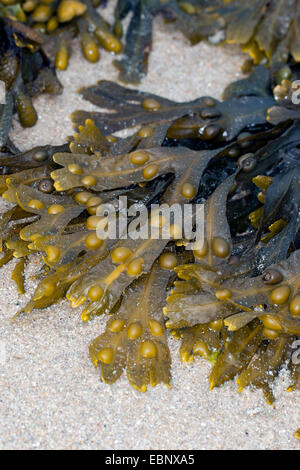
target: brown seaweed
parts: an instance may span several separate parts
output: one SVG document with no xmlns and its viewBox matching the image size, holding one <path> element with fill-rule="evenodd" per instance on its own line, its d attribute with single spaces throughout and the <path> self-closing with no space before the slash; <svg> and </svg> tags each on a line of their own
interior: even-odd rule
<svg viewBox="0 0 300 470">
<path fill-rule="evenodd" d="M 0 145 L 2 148 L 6 144 L 12 120 L 12 115 L 15 110 L 18 114 L 19 120 L 24 127 L 31 127 L 37 122 L 37 114 L 33 106 L 32 98 L 43 92 L 54 94 L 61 93 L 62 87 L 56 76 L 54 67 L 42 48 L 42 39 L 39 35 L 23 24 L 5 17 L 3 19 L 0 12 L 0 80 L 4 81 L 6 95 L 5 104 L 0 104 Z"/>
<path fill-rule="evenodd" d="M 248 79 L 236 82 L 225 90 L 223 103 L 206 96 L 189 103 L 176 103 L 158 96 L 127 89 L 105 81 L 82 91 L 85 97 L 110 112 L 89 113 L 77 112 L 73 115 L 78 130 L 66 145 L 60 147 L 44 146 L 22 153 L 7 149 L 1 156 L 0 190 L 3 197 L 15 205 L 1 215 L 2 266 L 14 257 L 19 259 L 12 276 L 20 292 L 24 290 L 24 267 L 30 252 L 42 253 L 44 268 L 32 298 L 19 313 L 47 307 L 66 297 L 74 308 L 82 306 L 81 319 L 88 322 L 96 315 L 109 314 L 105 331 L 90 344 L 90 355 L 104 382 L 113 383 L 126 371 L 129 383 L 144 392 L 148 385 L 171 384 L 168 332 L 181 339 L 180 354 L 182 360 L 189 363 L 198 355 L 213 363 L 210 379 L 211 389 L 237 376 L 240 391 L 249 384 L 262 389 L 269 404 L 274 401 L 272 390 L 274 380 L 285 363 L 291 372 L 291 390 L 299 387 L 299 366 L 293 362 L 293 343 L 300 336 L 299 223 L 299 122 L 291 119 L 273 127 L 267 122 L 268 109 L 276 103 L 272 93 L 273 75 L 258 67 Z M 182 207 L 187 203 L 204 203 L 204 240 L 191 251 L 187 249 L 189 242 L 174 221 L 168 238 L 162 239 L 150 235 L 145 239 L 121 238 L 124 232 L 140 225 L 138 213 L 130 210 L 143 203 L 149 211 L 152 202 Z M 98 212 L 103 203 L 109 203 L 118 229 L 114 237 L 106 239 L 98 236 L 98 226 L 106 221 Z M 147 212 L 144 223 L 158 233 L 163 231 L 165 220 L 161 214 Z M 127 196 L 129 217 L 122 227 L 122 209 L 116 204 L 119 196 Z M 138 125 L 138 129 L 128 138 L 114 137 L 114 132 Z M 200 124 L 212 132 L 207 140 L 198 132 Z"/>
</svg>

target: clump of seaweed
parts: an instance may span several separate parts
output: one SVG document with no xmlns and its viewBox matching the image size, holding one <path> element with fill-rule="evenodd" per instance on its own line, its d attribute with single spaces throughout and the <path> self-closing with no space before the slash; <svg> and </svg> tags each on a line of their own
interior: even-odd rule
<svg viewBox="0 0 300 470">
<path fill-rule="evenodd" d="M 175 21 L 177 26 L 188 38 L 194 44 L 201 40 L 207 40 L 212 44 L 228 43 L 241 45 L 243 51 L 249 53 L 253 64 L 286 62 L 291 58 L 296 62 L 300 60 L 299 21 L 300 4 L 298 0 L 283 1 L 279 0 L 256 0 L 249 3 L 242 0 L 214 0 L 209 2 L 205 0 L 177 1 L 171 0 L 164 2 L 153 0 L 149 3 L 142 0 L 124 2 L 120 1 L 116 9 L 116 18 L 121 19 L 131 10 L 133 14 L 127 33 L 124 57 L 118 65 L 121 70 L 121 79 L 130 82 L 137 82 L 147 70 L 147 59 L 151 45 L 152 18 L 159 13 L 163 14 L 167 19 Z"/>
<path fill-rule="evenodd" d="M 243 51 L 249 53 L 253 64 L 285 62 L 292 58 L 295 62 L 299 62 L 300 52 L 298 24 L 300 4 L 298 0 L 292 0 L 285 2 L 278 0 L 255 0 L 250 3 L 242 0 L 196 0 L 186 1 L 168 0 L 164 2 L 157 0 L 146 1 L 142 0 L 126 1 L 120 0 L 115 10 L 115 18 L 118 23 L 132 11 L 132 17 L 127 32 L 123 58 L 115 63 L 120 70 L 120 77 L 123 81 L 137 83 L 147 71 L 148 58 L 151 48 L 153 18 L 160 13 L 166 20 L 175 22 L 176 26 L 182 31 L 192 44 L 204 39 L 215 45 L 224 43 L 237 44 L 241 45 Z"/>
<path fill-rule="evenodd" d="M 36 122 L 38 118 L 32 102 L 32 98 L 42 93 L 57 94 L 61 93 L 62 87 L 56 76 L 54 67 L 42 47 L 42 40 L 39 34 L 20 22 L 14 21 L 7 17 L 3 18 L 0 11 L 0 80 L 5 84 L 5 103 L 0 104 L 1 127 L 0 134 L 0 148 L 6 145 L 8 136 L 12 122 L 13 112 L 17 112 L 20 122 L 25 127 L 32 127 Z"/>
<path fill-rule="evenodd" d="M 94 63 L 98 61 L 100 56 L 99 47 L 102 47 L 111 52 L 118 54 L 122 51 L 122 45 L 120 41 L 122 34 L 121 25 L 116 25 L 113 29 L 95 9 L 101 2 L 97 0 L 93 1 L 89 0 L 61 0 L 57 1 L 51 0 L 47 1 L 33 0 L 1 0 L 3 15 L 16 20 L 26 23 L 27 27 L 34 31 L 38 32 L 42 38 L 45 47 L 54 61 L 56 69 L 64 70 L 68 67 L 69 58 L 72 52 L 72 41 L 74 37 L 79 37 L 80 45 L 83 55 L 89 62 Z"/>
<path fill-rule="evenodd" d="M 105 7 L 106 3 L 99 0 L 49 0 L 45 1 L 35 0 L 0 0 L 0 15 L 24 23 L 42 36 L 44 44 L 58 69 L 63 70 L 67 68 L 72 49 L 73 38 L 79 36 L 82 54 L 91 63 L 98 62 L 100 55 L 99 46 L 115 54 L 123 53 L 122 58 L 113 62 L 120 71 L 120 80 L 129 83 L 138 83 L 147 72 L 148 60 L 152 45 L 152 31 L 154 18 L 158 15 L 162 15 L 165 21 L 173 23 L 194 44 L 202 40 L 206 40 L 215 45 L 226 43 L 241 45 L 243 51 L 250 53 L 251 59 L 247 66 L 254 64 L 273 64 L 291 61 L 299 62 L 300 52 L 298 24 L 300 8 L 299 0 L 255 0 L 249 4 L 242 0 L 192 0 L 188 1 L 174 0 L 118 0 L 114 13 L 115 20 L 113 25 L 109 24 L 99 12 L 99 7 Z M 129 15 L 131 16 L 123 47 L 122 43 L 123 29 L 122 21 Z"/>
<path fill-rule="evenodd" d="M 255 0 L 250 3 L 245 2 L 242 0 L 224 0 L 222 6 L 218 5 L 211 8 L 212 14 L 219 14 L 223 19 L 225 23 L 224 30 L 224 38 L 218 35 L 216 42 L 223 39 L 230 44 L 241 44 L 242 50 L 249 53 L 255 64 L 271 62 L 287 62 L 290 56 L 298 63 L 300 55 L 298 30 L 299 26 L 298 22 L 300 5 L 298 0 L 290 0 L 284 2 L 280 0 Z M 215 2 L 217 5 L 221 2 Z"/>
<path fill-rule="evenodd" d="M 143 392 L 150 385 L 171 383 L 168 331 L 181 341 L 181 360 L 190 363 L 196 355 L 213 362 L 210 384 L 212 388 L 236 377 L 240 390 L 251 384 L 262 389 L 269 403 L 273 403 L 272 384 L 283 366 L 290 370 L 290 391 L 299 387 L 299 364 L 293 362 L 294 341 L 300 336 L 299 211 L 299 160 L 300 130 L 298 119 L 285 118 L 286 108 L 274 98 L 273 89 L 279 72 L 269 73 L 264 67 L 256 67 L 249 78 L 231 84 L 225 91 L 223 102 L 206 96 L 188 103 L 177 103 L 155 95 L 130 89 L 105 81 L 80 91 L 84 97 L 100 107 L 104 111 L 89 113 L 79 110 L 72 115 L 77 131 L 67 144 L 61 147 L 43 146 L 18 154 L 12 147 L 0 156 L 0 186 L 2 197 L 14 205 L 1 215 L 2 251 L 1 266 L 14 257 L 19 259 L 12 276 L 20 292 L 24 291 L 24 266 L 30 253 L 41 251 L 44 263 L 39 283 L 30 301 L 18 315 L 49 306 L 66 297 L 74 308 L 82 306 L 81 319 L 88 322 L 96 315 L 109 314 L 106 330 L 90 344 L 90 356 L 105 383 L 115 383 L 125 368 L 130 385 Z M 147 207 L 156 202 L 180 207 L 189 202 L 204 203 L 204 241 L 192 251 L 185 249 L 188 243 L 176 221 L 172 222 L 168 239 L 150 236 L 154 232 L 160 234 L 164 230 L 165 218 L 159 213 L 150 212 L 142 223 L 137 210 L 141 203 Z M 97 210 L 105 202 L 116 208 L 117 197 L 126 195 L 128 200 L 129 225 L 122 228 L 122 210 L 114 210 L 119 233 L 111 239 L 101 239 L 96 229 L 107 220 Z M 122 232 L 144 224 L 152 230 L 146 239 L 122 238 Z M 283 117 L 273 126 L 268 117 L 275 106 Z M 116 131 L 137 127 L 129 138 L 116 137 Z"/>
</svg>

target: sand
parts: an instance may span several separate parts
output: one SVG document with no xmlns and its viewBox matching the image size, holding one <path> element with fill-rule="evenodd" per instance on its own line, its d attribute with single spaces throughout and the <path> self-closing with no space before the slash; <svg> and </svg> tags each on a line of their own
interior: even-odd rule
<svg viewBox="0 0 300 470">
<path fill-rule="evenodd" d="M 299 406 L 299 394 L 285 392 L 288 381 L 287 373 L 283 372 L 277 381 L 274 390 L 277 400 L 275 409 L 267 405 L 260 391 L 249 389 L 238 395 L 236 383 L 232 382 L 209 392 L 208 380 L 210 365 L 198 359 L 189 367 L 180 363 L 178 352 L 179 343 L 171 337 L 169 343 L 173 359 L 172 370 L 172 388 L 157 386 L 143 394 L 132 389 L 124 376 L 113 386 L 104 385 L 88 356 L 88 346 L 91 340 L 103 332 L 106 318 L 97 317 L 86 324 L 80 321 L 80 309 L 72 310 L 66 300 L 43 311 L 35 311 L 28 316 L 21 316 L 13 324 L 9 320 L 29 299 L 38 281 L 30 277 L 39 271 L 40 263 L 37 256 L 32 256 L 26 271 L 26 295 L 19 296 L 10 277 L 15 260 L 1 269 L 0 313 L 0 449 L 298 449 L 300 443 L 292 434 L 300 425 Z M 241 77 L 239 68 L 245 58 L 236 47 L 214 48 L 202 43 L 192 48 L 181 34 L 158 18 L 155 22 L 153 51 L 150 59 L 148 75 L 138 88 L 180 101 L 192 99 L 204 94 L 220 98 L 223 88 L 234 79 Z M 74 51 L 68 71 L 58 75 L 65 88 L 63 95 L 58 97 L 40 96 L 35 102 L 39 117 L 38 124 L 31 130 L 23 130 L 15 118 L 12 139 L 22 150 L 47 143 L 58 144 L 64 142 L 65 137 L 73 133 L 69 114 L 76 109 L 94 110 L 94 106 L 83 101 L 77 93 L 79 86 L 94 84 L 99 79 L 117 80 L 117 71 L 112 65 L 112 56 L 103 50 L 100 64 L 90 65 L 83 60 L 78 48 Z M 112 6 L 105 14 L 108 19 L 111 14 Z"/>
</svg>

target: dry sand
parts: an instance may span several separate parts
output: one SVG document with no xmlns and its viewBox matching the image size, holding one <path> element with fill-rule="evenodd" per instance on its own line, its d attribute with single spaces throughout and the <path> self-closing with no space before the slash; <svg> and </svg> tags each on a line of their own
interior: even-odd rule
<svg viewBox="0 0 300 470">
<path fill-rule="evenodd" d="M 276 410 L 266 404 L 260 391 L 249 389 L 238 395 L 236 384 L 232 382 L 210 392 L 208 386 L 209 364 L 197 360 L 192 366 L 185 366 L 179 362 L 178 350 L 179 344 L 173 338 L 169 340 L 173 360 L 172 369 L 172 390 L 160 385 L 144 394 L 131 389 L 124 375 L 113 387 L 103 384 L 88 357 L 88 343 L 103 331 L 106 319 L 99 317 L 85 324 L 80 321 L 80 311 L 71 309 L 66 301 L 43 311 L 35 311 L 29 316 L 22 316 L 14 324 L 9 321 L 13 314 L 28 301 L 37 283 L 31 276 L 38 271 L 40 265 L 37 257 L 33 255 L 26 274 L 26 295 L 19 296 L 10 277 L 15 261 L 1 269 L 0 326 L 0 347 L 5 347 L 6 359 L 0 366 L 1 397 L 0 402 L 0 449 L 257 449 L 299 449 L 300 443 L 292 435 L 300 425 L 299 406 L 299 393 L 286 394 L 287 374 L 283 372 L 275 387 Z M 240 75 L 239 68 L 244 58 L 237 48 L 212 48 L 202 43 L 192 48 L 183 37 L 170 26 L 166 27 L 160 19 L 155 21 L 154 44 L 149 66 L 149 74 L 140 85 L 140 89 L 157 93 L 179 101 L 192 99 L 204 94 L 219 98 L 225 86 Z M 80 86 L 92 84 L 101 79 L 117 80 L 117 72 L 111 64 L 112 56 L 104 51 L 98 65 L 88 65 L 75 50 L 68 71 L 58 75 L 66 89 L 61 97 L 40 96 L 35 102 L 39 115 L 39 123 L 31 130 L 23 130 L 15 119 L 12 136 L 16 144 L 24 149 L 47 143 L 62 143 L 67 135 L 72 134 L 72 124 L 68 115 L 75 109 L 96 109 L 83 101 L 76 92 Z M 112 10 L 105 13 L 108 18 Z"/>
</svg>

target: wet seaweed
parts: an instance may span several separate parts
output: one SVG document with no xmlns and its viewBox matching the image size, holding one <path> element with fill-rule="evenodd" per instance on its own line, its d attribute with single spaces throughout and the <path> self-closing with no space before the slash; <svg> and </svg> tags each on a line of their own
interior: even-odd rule
<svg viewBox="0 0 300 470">
<path fill-rule="evenodd" d="M 115 63 L 120 70 L 120 79 L 126 82 L 138 83 L 147 72 L 148 57 L 151 50 L 153 20 L 157 15 L 161 15 L 168 21 L 174 22 L 177 28 L 194 44 L 202 40 L 206 40 L 215 45 L 226 42 L 230 44 L 239 44 L 244 52 L 248 52 L 253 64 L 287 62 L 291 56 L 297 63 L 299 59 L 298 21 L 300 8 L 298 0 L 283 1 L 279 0 L 266 1 L 255 0 L 249 4 L 241 0 L 216 0 L 208 2 L 206 0 L 184 1 L 169 0 L 162 2 L 155 0 L 148 2 L 141 0 L 129 1 L 119 0 L 115 10 L 115 17 L 118 25 L 131 11 L 132 15 L 126 36 L 126 41 L 123 58 Z"/>
<path fill-rule="evenodd" d="M 12 115 L 16 111 L 23 127 L 32 127 L 36 122 L 38 118 L 37 114 L 32 102 L 32 98 L 42 93 L 57 94 L 61 93 L 62 87 L 56 76 L 55 69 L 42 47 L 42 39 L 38 34 L 22 23 L 6 17 L 1 17 L 0 11 L 0 80 L 5 84 L 5 103 L 0 104 L 0 147 L 5 147 L 12 122 Z"/>
<path fill-rule="evenodd" d="M 74 37 L 78 37 L 82 53 L 86 60 L 92 63 L 98 62 L 100 55 L 99 48 L 103 48 L 115 54 L 122 52 L 122 45 L 118 36 L 114 32 L 114 28 L 108 24 L 97 10 L 97 8 L 101 2 L 88 0 L 64 0 L 43 2 L 38 0 L 23 0 L 19 1 L 9 0 L 1 0 L 0 5 L 0 15 L 9 19 L 14 24 L 20 21 L 23 28 L 25 24 L 32 37 L 39 37 L 54 63 L 56 68 L 63 71 L 67 68 L 72 51 Z"/>
<path fill-rule="evenodd" d="M 36 31 L 58 69 L 63 70 L 67 68 L 75 37 L 79 38 L 80 47 L 86 60 L 92 63 L 97 63 L 100 57 L 99 49 L 103 48 L 117 55 L 122 54 L 120 59 L 114 60 L 114 64 L 120 70 L 120 80 L 126 83 L 138 83 L 147 73 L 149 55 L 151 51 L 153 22 L 159 14 L 166 22 L 170 22 L 186 36 L 193 45 L 204 39 L 214 45 L 226 43 L 241 45 L 243 51 L 249 53 L 251 60 L 246 64 L 245 69 L 254 64 L 273 64 L 299 60 L 299 33 L 298 29 L 300 6 L 298 0 L 276 0 L 252 1 L 250 5 L 241 0 L 192 0 L 188 1 L 172 0 L 119 0 L 115 7 L 113 25 L 109 24 L 101 14 L 101 8 L 105 8 L 105 3 L 98 0 L 66 0 L 42 2 L 38 0 L 0 0 L 0 15 L 14 22 L 18 28 L 25 24 L 32 37 L 37 37 Z M 131 19 L 122 44 L 123 22 L 129 15 Z"/>
<path fill-rule="evenodd" d="M 250 385 L 262 389 L 268 403 L 274 403 L 273 382 L 284 366 L 290 370 L 290 391 L 299 387 L 299 365 L 293 359 L 295 340 L 300 337 L 299 210 L 299 163 L 300 129 L 297 116 L 286 115 L 286 100 L 276 100 L 276 87 L 285 85 L 278 75 L 281 66 L 270 71 L 258 66 L 248 78 L 231 84 L 224 92 L 223 102 L 207 96 L 187 103 L 179 103 L 151 94 L 130 89 L 105 81 L 80 91 L 84 97 L 102 109 L 98 112 L 77 111 L 72 115 L 77 130 L 65 145 L 37 147 L 26 152 L 16 150 L 7 137 L 0 156 L 0 191 L 3 198 L 12 205 L 0 215 L 2 266 L 17 257 L 12 277 L 20 293 L 24 293 L 24 269 L 31 253 L 40 253 L 43 265 L 33 297 L 13 318 L 54 304 L 66 297 L 74 309 L 80 307 L 82 321 L 90 321 L 95 315 L 108 315 L 105 331 L 90 344 L 90 357 L 105 383 L 114 383 L 125 370 L 130 384 L 141 391 L 161 383 L 171 386 L 168 333 L 181 340 L 180 353 L 182 361 L 189 363 L 198 355 L 214 364 L 209 381 L 212 388 L 236 377 L 240 391 Z M 198 202 L 204 205 L 204 236 L 202 242 L 190 250 L 188 238 L 174 219 L 166 238 L 158 237 L 165 229 L 166 221 L 162 213 L 149 211 L 151 204 L 156 203 L 183 208 L 185 204 Z M 99 237 L 98 227 L 106 228 L 107 219 L 99 210 L 104 204 L 115 218 L 117 233 L 108 239 Z M 133 232 L 137 227 L 148 230 L 145 238 L 122 237 L 126 231 Z M 123 219 L 124 208 L 117 204 L 120 196 L 127 196 L 126 224 Z M 132 130 L 130 137 L 115 136 L 116 131 Z M 270 117 L 274 108 L 283 117 L 275 122 Z M 141 219 L 139 209 L 143 203 L 147 208 L 145 217 Z M 195 211 L 189 216 L 195 224 Z"/>
</svg>

